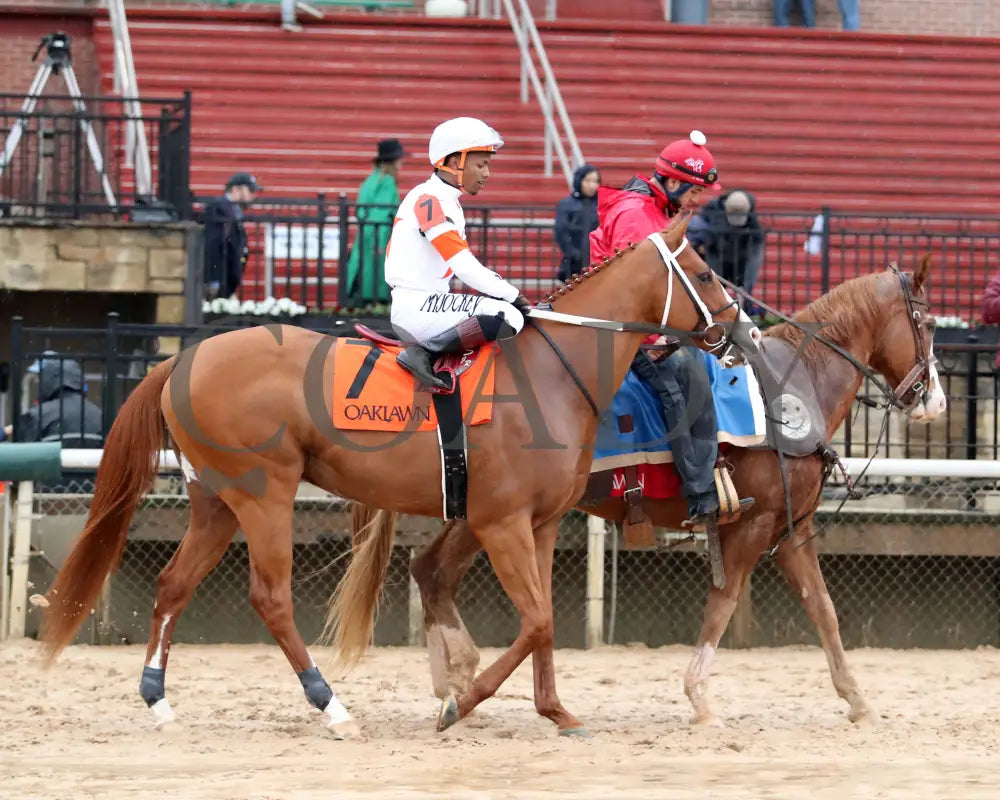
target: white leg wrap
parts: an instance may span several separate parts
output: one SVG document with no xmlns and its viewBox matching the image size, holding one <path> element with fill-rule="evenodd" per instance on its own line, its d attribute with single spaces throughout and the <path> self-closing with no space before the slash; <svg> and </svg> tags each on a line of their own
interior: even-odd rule
<svg viewBox="0 0 1000 800">
<path fill-rule="evenodd" d="M 175 715 L 167 699 L 163 698 L 150 707 L 157 721 L 157 725 L 161 725 L 175 720 Z"/>
<path fill-rule="evenodd" d="M 351 715 L 335 696 L 334 696 L 323 711 L 329 716 L 329 725 L 336 725 L 348 721 L 352 719 Z"/>
</svg>

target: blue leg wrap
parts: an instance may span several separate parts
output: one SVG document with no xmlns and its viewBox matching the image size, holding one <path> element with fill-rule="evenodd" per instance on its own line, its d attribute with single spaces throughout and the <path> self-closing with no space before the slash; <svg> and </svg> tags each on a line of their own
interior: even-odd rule
<svg viewBox="0 0 1000 800">
<path fill-rule="evenodd" d="M 312 667 L 298 674 L 305 693 L 310 703 L 320 710 L 325 710 L 333 696 L 333 692 L 321 674 L 317 667 Z"/>
<path fill-rule="evenodd" d="M 150 707 L 165 697 L 165 690 L 164 686 L 165 674 L 165 670 L 146 666 L 143 670 L 140 683 L 139 692 L 141 696 Z"/>
</svg>

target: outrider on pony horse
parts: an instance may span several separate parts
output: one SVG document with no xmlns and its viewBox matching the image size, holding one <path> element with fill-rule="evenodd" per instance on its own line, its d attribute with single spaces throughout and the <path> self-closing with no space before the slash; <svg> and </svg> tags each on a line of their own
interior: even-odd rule
<svg viewBox="0 0 1000 800">
<path fill-rule="evenodd" d="M 795 315 L 792 321 L 765 330 L 761 356 L 772 364 L 771 354 L 789 350 L 802 352 L 803 382 L 813 388 L 816 407 L 806 409 L 819 423 L 818 439 L 826 444 L 845 420 L 864 377 L 885 376 L 888 404 L 914 421 L 929 422 L 945 411 L 946 401 L 934 363 L 933 346 L 934 318 L 925 299 L 930 258 L 924 257 L 913 276 L 891 269 L 845 282 Z M 812 520 L 820 501 L 828 467 L 821 452 L 805 455 L 788 447 L 792 531 L 788 531 L 786 501 L 775 450 L 733 446 L 727 455 L 739 495 L 755 497 L 755 506 L 735 523 L 720 528 L 722 561 L 727 580 L 724 588 L 710 587 L 701 633 L 683 684 L 698 723 L 712 723 L 716 719 L 707 702 L 707 680 L 715 652 L 750 575 L 761 556 L 774 548 L 777 563 L 820 634 L 836 692 L 850 704 L 849 717 L 854 722 L 870 715 L 870 709 L 846 661 L 836 615 L 819 567 Z M 460 583 L 481 548 L 475 534 L 462 521 L 451 521 L 412 563 L 411 571 L 419 586 L 423 603 L 434 691 L 441 698 L 464 693 L 471 682 L 480 657 L 454 602 Z M 592 480 L 579 509 L 622 524 L 629 509 L 624 498 L 610 496 L 611 480 Z M 678 531 L 686 511 L 684 499 L 654 496 L 643 498 L 644 508 L 655 525 Z M 812 323 L 833 347 L 809 337 L 799 326 Z"/>
<path fill-rule="evenodd" d="M 418 390 L 400 415 L 372 409 L 397 403 L 367 397 L 364 410 L 348 409 L 348 401 L 366 399 L 368 373 L 353 360 L 364 344 L 370 372 L 396 370 L 393 359 L 380 357 L 378 344 L 336 339 L 293 327 L 265 326 L 215 336 L 157 366 L 128 397 L 108 435 L 87 523 L 50 590 L 41 635 L 50 662 L 72 639 L 122 555 L 133 510 L 156 476 L 158 451 L 167 441 L 180 455 L 191 505 L 190 525 L 171 561 L 160 575 L 140 693 L 161 721 L 174 717 L 163 688 L 171 638 L 176 621 L 198 585 L 221 558 L 239 527 L 247 539 L 251 564 L 250 601 L 289 660 L 310 702 L 327 713 L 334 735 L 352 735 L 358 728 L 315 666 L 294 623 L 291 592 L 293 502 L 302 479 L 342 497 L 398 512 L 443 517 L 442 454 L 437 431 L 416 408 L 429 408 L 429 394 Z M 593 410 L 609 403 L 644 335 L 640 330 L 608 338 L 581 324 L 538 323 L 507 342 L 487 370 L 494 387 L 488 422 L 467 426 L 467 520 L 492 559 L 503 586 L 522 616 L 521 633 L 509 649 L 458 699 L 458 717 L 492 694 L 527 655 L 534 654 L 536 709 L 564 731 L 581 731 L 583 726 L 558 700 L 552 654 L 551 555 L 559 518 L 577 501 L 586 483 L 597 416 Z M 620 320 L 695 332 L 742 319 L 736 304 L 684 238 L 686 218 L 596 269 L 552 301 L 552 311 L 577 319 Z M 352 582 L 334 608 L 344 662 L 355 660 L 368 643 L 383 572 L 370 573 L 365 587 Z M 754 350 L 749 325 L 734 326 L 730 340 Z M 386 539 L 373 536 L 362 557 L 377 563 Z"/>
</svg>

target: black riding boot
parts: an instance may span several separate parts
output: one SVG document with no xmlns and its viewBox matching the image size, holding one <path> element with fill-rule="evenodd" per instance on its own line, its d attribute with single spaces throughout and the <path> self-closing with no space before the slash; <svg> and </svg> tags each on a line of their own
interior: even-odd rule
<svg viewBox="0 0 1000 800">
<path fill-rule="evenodd" d="M 632 370 L 658 393 L 663 407 L 666 429 L 675 467 L 681 479 L 684 493 L 688 499 L 689 517 L 700 522 L 718 516 L 719 502 L 714 477 L 714 469 L 718 453 L 716 413 L 707 374 L 700 351 L 694 348 L 682 348 L 659 362 L 654 362 L 640 351 L 632 362 Z"/>
<path fill-rule="evenodd" d="M 502 314 L 497 316 L 475 316 L 462 320 L 458 325 L 424 341 L 422 345 L 412 344 L 396 356 L 397 363 L 410 372 L 424 385 L 444 389 L 450 388 L 450 383 L 434 375 L 432 359 L 437 355 L 462 352 L 474 350 L 491 341 L 513 335 L 513 328 L 504 320 Z"/>
</svg>

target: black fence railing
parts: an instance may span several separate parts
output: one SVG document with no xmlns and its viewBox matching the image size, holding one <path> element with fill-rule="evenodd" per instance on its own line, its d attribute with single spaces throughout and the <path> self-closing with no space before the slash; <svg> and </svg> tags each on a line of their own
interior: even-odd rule
<svg viewBox="0 0 1000 800">
<path fill-rule="evenodd" d="M 160 337 L 176 337 L 183 347 L 225 331 L 258 323 L 245 319 L 223 319 L 200 326 L 125 324 L 112 313 L 105 327 L 88 329 L 31 327 L 15 316 L 11 330 L 12 359 L 6 371 L 9 385 L 0 388 L 8 395 L 10 415 L 2 424 L 14 423 L 14 440 L 19 437 L 19 415 L 37 400 L 39 374 L 31 366 L 43 361 L 59 365 L 71 359 L 79 365 L 86 385 L 83 394 L 102 411 L 102 435 L 106 433 L 125 398 L 143 378 L 151 365 L 167 357 L 159 352 Z M 898 421 L 881 443 L 876 455 L 883 457 L 974 459 L 996 460 L 1000 455 L 998 371 L 994 368 L 1000 329 L 991 328 L 974 331 L 939 329 L 935 344 L 939 372 L 948 401 L 947 414 L 930 425 L 901 425 Z M 858 404 L 850 424 L 832 442 L 843 456 L 864 457 L 874 454 L 883 412 Z M 286 320 L 293 324 L 336 335 L 354 335 L 350 319 L 308 314 Z M 877 397 L 875 390 L 863 386 L 861 392 Z M 72 410 L 81 406 L 70 404 L 68 413 L 83 413 Z M 78 416 L 69 429 L 79 429 Z"/>
<path fill-rule="evenodd" d="M 142 117 L 131 118 L 123 98 L 107 96 L 84 97 L 81 111 L 70 95 L 43 95 L 28 114 L 24 112 L 25 94 L 0 93 L 0 138 L 14 146 L 7 158 L 0 150 L 0 215 L 11 217 L 79 218 L 96 215 L 110 215 L 116 218 L 136 217 L 139 211 L 156 212 L 158 219 L 188 218 L 191 212 L 190 185 L 190 92 L 180 98 L 140 98 Z M 141 196 L 136 186 L 135 166 L 140 155 L 137 125 L 143 129 L 149 153 L 152 186 L 149 194 Z"/>
<path fill-rule="evenodd" d="M 730 278 L 738 277 L 740 259 L 746 259 L 751 238 L 762 236 L 762 264 L 752 291 L 767 303 L 787 313 L 798 310 L 844 280 L 881 269 L 894 260 L 904 269 L 913 269 L 926 252 L 933 257 L 932 307 L 936 314 L 976 325 L 980 296 L 990 274 L 1000 268 L 1000 218 L 847 216 L 825 208 L 820 214 L 760 214 L 760 232 L 726 228 L 708 231 L 716 243 L 713 267 Z M 238 297 L 243 301 L 285 296 L 312 309 L 357 308 L 386 305 L 382 266 L 395 208 L 361 205 L 343 196 L 318 195 L 307 199 L 258 200 L 245 211 L 249 253 Z M 555 243 L 553 207 L 466 208 L 467 239 L 481 261 L 517 283 L 533 301 L 555 288 L 561 255 Z M 196 218 L 200 215 L 205 198 L 196 201 Z"/>
<path fill-rule="evenodd" d="M 260 197 L 245 210 L 243 223 L 247 236 L 249 253 L 238 295 L 239 299 L 259 301 L 269 297 L 287 297 L 314 310 L 351 309 L 388 305 L 389 296 L 382 276 L 385 252 L 393 222 L 396 207 L 357 203 L 343 195 L 332 197 L 321 194 L 309 199 L 269 199 Z M 558 260 L 552 231 L 553 213 L 550 207 L 480 208 L 466 208 L 466 236 L 473 250 L 482 262 L 521 285 L 529 296 L 536 298 L 552 289 Z M 207 197 L 197 197 L 194 204 L 194 217 L 201 222 Z"/>
</svg>

